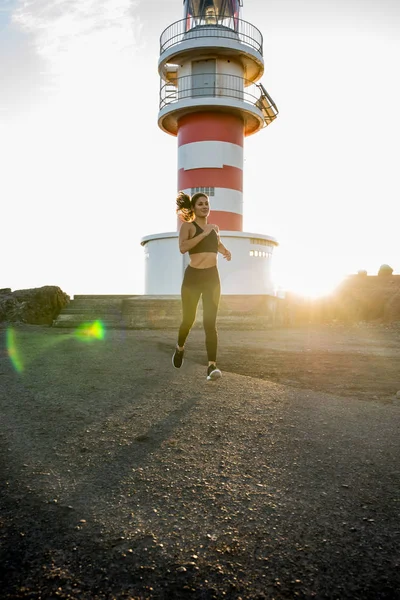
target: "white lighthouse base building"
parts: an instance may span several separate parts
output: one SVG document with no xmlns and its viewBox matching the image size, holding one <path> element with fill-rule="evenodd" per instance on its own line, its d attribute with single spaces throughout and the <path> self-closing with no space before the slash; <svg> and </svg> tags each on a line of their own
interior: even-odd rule
<svg viewBox="0 0 400 600">
<path fill-rule="evenodd" d="M 272 280 L 271 269 L 273 250 L 278 244 L 276 240 L 270 236 L 246 232 L 230 231 L 220 231 L 221 241 L 232 252 L 232 260 L 228 263 L 219 253 L 218 258 L 218 266 L 221 282 L 221 294 L 226 295 L 274 295 L 275 291 Z M 187 253 L 182 255 L 179 250 L 178 242 L 179 232 L 165 232 L 146 236 L 142 238 L 141 243 L 145 252 L 145 295 L 179 295 L 185 269 L 189 263 L 189 257 Z"/>
</svg>

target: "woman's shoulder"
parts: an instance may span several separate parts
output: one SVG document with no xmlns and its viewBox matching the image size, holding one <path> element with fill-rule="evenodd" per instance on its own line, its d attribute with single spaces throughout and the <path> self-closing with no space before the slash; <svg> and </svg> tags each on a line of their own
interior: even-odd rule
<svg viewBox="0 0 400 600">
<path fill-rule="evenodd" d="M 184 229 L 189 230 L 195 228 L 194 222 L 192 222 L 184 221 L 181 226 L 181 229 Z"/>
<path fill-rule="evenodd" d="M 194 222 L 190 222 L 184 221 L 181 226 L 180 228 L 180 232 L 184 234 L 188 234 L 195 231 L 195 227 L 193 223 Z"/>
</svg>

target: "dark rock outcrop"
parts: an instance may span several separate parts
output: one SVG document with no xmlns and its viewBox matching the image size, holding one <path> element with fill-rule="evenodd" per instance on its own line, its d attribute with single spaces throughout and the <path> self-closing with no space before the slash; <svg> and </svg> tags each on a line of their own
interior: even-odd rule
<svg viewBox="0 0 400 600">
<path fill-rule="evenodd" d="M 39 325 L 51 325 L 60 312 L 70 301 L 70 297 L 57 286 L 44 286 L 39 288 L 17 290 L 13 292 L 8 288 L 0 289 L 0 322 L 16 322 Z"/>
</svg>

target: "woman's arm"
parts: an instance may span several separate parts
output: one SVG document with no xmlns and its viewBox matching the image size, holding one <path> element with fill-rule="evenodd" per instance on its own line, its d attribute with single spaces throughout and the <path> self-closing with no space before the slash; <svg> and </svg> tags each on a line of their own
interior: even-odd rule
<svg viewBox="0 0 400 600">
<path fill-rule="evenodd" d="M 218 252 L 222 254 L 225 259 L 229 261 L 231 260 L 231 252 L 223 245 L 221 241 L 220 240 L 218 247 Z"/>
<path fill-rule="evenodd" d="M 218 248 L 218 252 L 222 254 L 225 259 L 229 261 L 231 260 L 231 253 L 222 243 L 220 239 L 219 229 L 219 227 L 217 231 L 218 235 L 218 239 L 219 241 Z"/>
<path fill-rule="evenodd" d="M 219 228 L 220 227 L 216 226 L 216 229 L 218 237 L 218 252 L 222 254 L 225 259 L 229 261 L 231 260 L 231 253 L 222 243 L 220 237 Z"/>
</svg>

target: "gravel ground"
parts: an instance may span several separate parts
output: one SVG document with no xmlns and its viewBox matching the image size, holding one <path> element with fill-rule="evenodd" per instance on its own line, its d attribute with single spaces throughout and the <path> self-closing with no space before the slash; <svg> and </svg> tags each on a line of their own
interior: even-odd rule
<svg viewBox="0 0 400 600">
<path fill-rule="evenodd" d="M 2 599 L 217 599 L 400 599 L 399 509 L 400 505 L 400 397 L 400 344 L 399 327 L 363 326 L 322 327 L 254 332 L 220 331 L 220 361 L 223 377 L 219 382 L 206 382 L 203 331 L 193 331 L 188 342 L 185 362 L 181 370 L 171 368 L 171 353 L 176 333 L 169 331 L 109 331 L 104 340 L 78 339 L 71 330 L 23 326 L 10 333 L 1 328 L 0 380 L 1 454 L 0 523 L 0 586 Z M 10 352 L 20 372 L 11 364 Z"/>
</svg>

